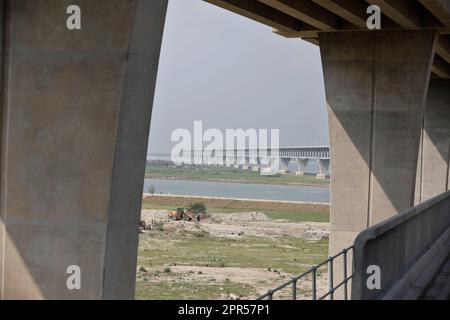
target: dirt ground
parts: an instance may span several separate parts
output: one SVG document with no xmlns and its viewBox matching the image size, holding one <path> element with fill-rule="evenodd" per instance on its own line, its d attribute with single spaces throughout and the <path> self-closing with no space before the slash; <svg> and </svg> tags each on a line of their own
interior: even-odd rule
<svg viewBox="0 0 450 320">
<path fill-rule="evenodd" d="M 284 201 L 236 199 L 213 197 L 203 197 L 157 194 L 152 194 L 144 193 L 143 198 L 144 202 L 148 202 L 154 205 L 169 204 L 182 207 L 192 201 L 204 203 L 208 208 L 235 208 L 237 212 L 260 210 L 276 210 L 290 212 L 328 212 L 330 208 L 329 204 L 320 203 L 298 202 Z"/>
<path fill-rule="evenodd" d="M 208 235 L 209 239 L 226 239 L 239 241 L 248 237 L 260 239 L 273 239 L 274 246 L 278 246 L 282 250 L 284 245 L 279 239 L 301 239 L 311 243 L 311 249 L 314 253 L 314 243 L 328 237 L 329 233 L 329 223 L 305 222 L 292 222 L 284 220 L 273 220 L 269 218 L 262 212 L 210 213 L 208 218 L 198 222 L 174 221 L 168 220 L 168 210 L 142 210 L 141 219 L 145 221 L 147 225 L 151 225 L 162 230 L 171 237 L 170 244 L 155 238 L 157 230 L 145 231 L 153 242 L 141 243 L 140 247 L 155 247 L 150 243 L 161 243 L 161 254 L 168 254 L 177 252 L 181 249 L 173 249 L 182 239 L 181 235 L 186 234 L 203 232 Z M 145 267 L 138 266 L 138 284 L 141 284 L 141 298 L 145 298 L 145 288 L 152 288 L 158 290 L 166 291 L 167 296 L 174 297 L 177 291 L 189 289 L 191 295 L 179 295 L 184 298 L 196 297 L 195 289 L 201 292 L 211 289 L 210 297 L 214 299 L 253 299 L 267 292 L 267 290 L 275 287 L 289 280 L 292 274 L 279 269 L 273 269 L 257 264 L 258 268 L 249 266 L 205 266 L 179 263 L 163 263 L 159 259 L 157 264 Z M 311 279 L 308 278 L 298 283 L 297 292 L 299 299 L 311 299 Z M 327 272 L 320 272 L 317 281 L 317 287 L 319 292 L 325 292 L 327 287 Z M 277 299 L 289 299 L 292 290 L 290 285 L 273 298 Z M 150 261 L 154 255 L 148 259 L 142 256 L 141 261 Z M 223 255 L 223 249 L 218 248 L 219 252 L 214 254 Z M 180 233 L 180 237 L 175 236 Z"/>
<path fill-rule="evenodd" d="M 217 297 L 218 300 L 245 300 L 254 299 L 266 293 L 268 289 L 276 287 L 288 281 L 291 275 L 287 273 L 278 271 L 269 271 L 265 269 L 255 268 L 219 267 L 179 266 L 171 266 L 171 275 L 166 275 L 163 281 L 185 283 L 226 283 L 227 281 L 251 286 L 255 289 L 256 295 L 239 295 L 239 292 L 234 293 L 222 294 Z M 299 300 L 311 300 L 311 278 L 308 278 L 303 281 L 300 281 L 297 286 L 297 296 Z M 316 283 L 319 294 L 325 294 L 328 284 L 328 277 L 325 272 L 317 277 Z M 290 299 L 292 287 L 288 286 L 287 288 L 281 291 L 274 296 L 274 300 L 285 299 Z M 162 273 L 165 271 L 160 268 L 150 268 L 145 270 L 150 273 Z M 150 281 L 158 282 L 162 280 L 157 278 Z M 183 276 L 180 280 L 180 274 Z"/>
<path fill-rule="evenodd" d="M 302 223 L 295 223 L 284 220 L 271 220 L 262 212 L 213 213 L 211 213 L 209 219 L 205 219 L 198 223 L 179 221 L 171 221 L 167 219 L 168 214 L 168 210 L 143 210 L 141 217 L 148 225 L 153 220 L 163 221 L 166 230 L 169 229 L 175 231 L 181 230 L 192 231 L 205 231 L 213 236 L 222 237 L 237 237 L 245 235 L 263 237 L 276 237 L 287 236 L 312 240 L 318 240 L 329 236 L 329 223 L 306 222 Z"/>
</svg>

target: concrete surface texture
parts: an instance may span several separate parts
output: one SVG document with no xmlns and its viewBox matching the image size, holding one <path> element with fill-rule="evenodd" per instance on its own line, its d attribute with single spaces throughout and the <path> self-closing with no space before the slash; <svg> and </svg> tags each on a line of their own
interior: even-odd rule
<svg viewBox="0 0 450 320">
<path fill-rule="evenodd" d="M 2 105 L 0 259 L 0 297 L 4 299 L 86 299 L 115 298 L 130 299 L 134 297 L 139 215 L 151 109 L 167 2 L 166 0 L 80 0 L 76 2 L 82 9 L 82 30 L 67 30 L 66 25 L 68 1 L 56 0 L 16 0 L 1 1 L 3 46 L 2 64 L 3 78 Z M 69 290 L 65 282 L 70 275 L 65 272 L 73 264 L 81 269 L 81 290 Z"/>
<path fill-rule="evenodd" d="M 355 275 L 353 282 L 352 299 L 361 299 L 414 300 L 426 298 L 430 290 L 436 289 L 436 296 L 448 295 L 448 289 L 439 285 L 437 281 L 447 282 L 448 278 L 445 274 L 446 265 L 450 255 L 450 192 L 446 192 L 402 213 L 384 221 L 362 232 L 355 241 L 354 257 Z M 369 266 L 379 266 L 380 287 L 369 289 L 367 285 L 369 278 L 374 274 L 367 272 Z"/>
<path fill-rule="evenodd" d="M 419 160 L 416 193 L 418 195 L 417 202 L 423 202 L 448 190 L 449 172 L 450 138 L 450 80 L 446 79 L 432 79 L 430 83 L 428 95 L 422 135 L 421 148 L 419 154 Z"/>
<path fill-rule="evenodd" d="M 414 190 L 416 174 L 416 166 L 422 122 L 436 36 L 435 31 L 382 31 L 371 33 L 364 32 L 324 33 L 320 34 L 320 42 L 329 115 L 331 158 L 331 221 L 330 254 L 334 254 L 351 245 L 355 236 L 362 230 L 412 206 L 414 201 Z"/>
</svg>

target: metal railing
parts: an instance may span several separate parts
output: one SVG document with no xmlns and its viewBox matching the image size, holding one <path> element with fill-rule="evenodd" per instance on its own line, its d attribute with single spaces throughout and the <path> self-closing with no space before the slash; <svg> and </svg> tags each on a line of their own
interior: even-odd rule
<svg viewBox="0 0 450 320">
<path fill-rule="evenodd" d="M 336 255 L 329 258 L 323 262 L 313 267 L 307 271 L 297 276 L 292 277 L 289 281 L 273 289 L 266 291 L 268 292 L 255 300 L 273 300 L 274 294 L 291 286 L 292 289 L 291 294 L 291 300 L 298 300 L 297 290 L 299 282 L 303 281 L 307 281 L 307 277 L 311 274 L 311 286 L 312 300 L 325 300 L 328 296 L 329 300 L 334 300 L 335 291 L 342 287 L 343 287 L 343 300 L 349 300 L 349 283 L 354 275 L 353 266 L 351 263 L 351 272 L 349 276 L 348 271 L 348 261 L 349 251 L 353 256 L 353 246 L 345 249 Z M 328 266 L 328 290 L 325 294 L 318 297 L 317 283 L 318 269 L 326 265 Z M 343 280 L 335 286 L 334 283 L 334 266 L 335 260 L 342 256 L 343 276 Z"/>
</svg>

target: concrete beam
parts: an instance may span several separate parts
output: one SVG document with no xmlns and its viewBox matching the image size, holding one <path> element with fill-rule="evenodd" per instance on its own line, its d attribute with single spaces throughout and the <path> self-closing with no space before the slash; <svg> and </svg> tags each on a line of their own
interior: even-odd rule
<svg viewBox="0 0 450 320">
<path fill-rule="evenodd" d="M 302 21 L 320 30 L 337 30 L 339 27 L 339 17 L 329 11 L 309 0 L 257 0 L 263 3 L 289 15 Z"/>
<path fill-rule="evenodd" d="M 330 11 L 348 21 L 358 27 L 362 28 L 366 28 L 367 18 L 366 11 L 368 6 L 362 1 L 356 0 L 312 0 L 312 1 Z"/>
<path fill-rule="evenodd" d="M 290 32 L 311 31 L 315 31 L 315 28 L 299 20 L 257 1 L 227 0 L 205 0 L 205 1 L 231 11 L 271 27 L 283 32 Z"/>
<path fill-rule="evenodd" d="M 0 299 L 130 299 L 134 298 L 139 223 L 148 136 L 155 83 L 167 1 L 80 0 L 76 2 L 82 8 L 82 29 L 71 31 L 66 28 L 66 13 L 68 2 L 64 0 L 15 0 L 5 2 L 4 10 L 2 52 L 3 86 L 1 112 L 2 121 L 1 140 L 0 277 Z M 80 270 L 81 289 L 69 290 L 66 284 L 68 266 L 78 266 Z"/>
<path fill-rule="evenodd" d="M 439 38 L 439 40 L 436 46 L 436 53 L 443 59 L 448 63 L 450 63 L 450 36 L 448 35 L 441 35 Z"/>
<path fill-rule="evenodd" d="M 381 9 L 383 13 L 399 24 L 401 26 L 407 28 L 417 28 L 423 25 L 422 18 L 422 11 L 419 4 L 415 1 L 393 0 L 367 0 L 367 2 L 374 5 L 378 5 Z"/>
<path fill-rule="evenodd" d="M 450 0 L 419 0 L 422 4 L 425 7 L 443 24 L 447 27 L 450 27 Z"/>
<path fill-rule="evenodd" d="M 435 55 L 435 56 L 432 68 L 432 72 L 441 78 L 448 79 L 450 78 L 450 64 L 448 63 L 438 55 Z"/>
</svg>

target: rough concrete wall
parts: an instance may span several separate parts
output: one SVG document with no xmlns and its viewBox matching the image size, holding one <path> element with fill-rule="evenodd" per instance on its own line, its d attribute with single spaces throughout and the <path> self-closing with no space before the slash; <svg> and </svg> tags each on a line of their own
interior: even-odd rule
<svg viewBox="0 0 450 320">
<path fill-rule="evenodd" d="M 131 226 L 137 224 L 154 81 L 166 5 L 166 1 L 134 0 L 80 0 L 76 1 L 56 0 L 5 0 L 5 18 L 2 22 L 4 41 L 2 66 L 4 71 L 2 81 L 1 223 L 4 234 L 1 247 L 2 269 L 1 297 L 6 299 L 23 298 L 132 298 L 136 258 L 137 230 Z M 82 29 L 70 31 L 66 27 L 66 8 L 73 3 L 82 8 Z M 66 286 L 66 267 L 77 264 L 81 269 L 81 290 L 69 291 Z"/>
</svg>

